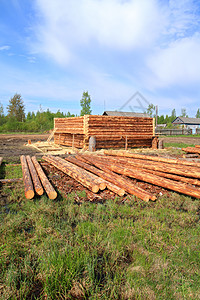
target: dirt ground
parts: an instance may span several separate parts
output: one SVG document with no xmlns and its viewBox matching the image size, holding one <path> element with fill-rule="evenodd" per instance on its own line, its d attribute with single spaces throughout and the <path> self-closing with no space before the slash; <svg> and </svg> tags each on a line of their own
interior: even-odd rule
<svg viewBox="0 0 200 300">
<path fill-rule="evenodd" d="M 170 143 L 180 143 L 191 144 L 200 145 L 200 137 L 187 137 L 183 136 L 185 137 L 164 137 L 161 139 L 165 142 Z"/>
<path fill-rule="evenodd" d="M 32 135 L 24 134 L 26 135 L 18 134 L 0 134 L 0 157 L 4 157 L 4 161 L 8 162 L 19 163 L 20 161 L 20 155 L 36 155 L 41 158 L 42 154 L 42 153 L 31 147 L 29 147 L 25 146 L 30 139 L 33 143 L 39 141 L 46 141 L 49 136 L 49 134 L 36 134 Z M 182 142 L 188 144 L 199 144 L 200 146 L 200 137 L 163 137 L 164 142 Z"/>
<path fill-rule="evenodd" d="M 49 136 L 49 134 L 38 134 L 32 135 L 12 134 L 0 134 L 0 157 L 3 157 L 4 162 L 20 163 L 20 156 L 23 155 L 33 155 L 42 156 L 42 153 L 31 147 L 28 147 L 24 145 L 27 144 L 28 140 L 30 140 L 33 142 L 42 141 L 46 141 Z"/>
</svg>

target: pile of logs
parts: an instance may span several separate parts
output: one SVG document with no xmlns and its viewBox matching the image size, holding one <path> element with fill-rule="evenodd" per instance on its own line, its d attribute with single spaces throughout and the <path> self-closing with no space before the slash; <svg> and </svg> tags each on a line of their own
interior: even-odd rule
<svg viewBox="0 0 200 300">
<path fill-rule="evenodd" d="M 107 116 L 87 115 L 83 116 L 85 117 L 61 118 L 54 118 L 54 140 L 55 144 L 58 144 L 72 147 L 81 148 L 87 148 L 89 139 L 92 135 L 96 137 L 96 149 L 106 148 L 105 149 L 111 148 L 144 147 L 152 147 L 152 140 L 155 135 L 154 119 L 152 118 L 131 117 L 117 116 Z"/>
<path fill-rule="evenodd" d="M 31 159 L 30 156 L 26 156 L 22 155 L 20 158 L 21 163 L 22 167 L 23 178 L 25 190 L 25 197 L 28 199 L 33 199 L 36 191 L 36 194 L 41 196 L 44 192 L 44 188 L 50 200 L 51 199 L 55 199 L 57 196 L 57 192 L 56 192 L 43 171 L 35 156 L 34 155 Z"/>
<path fill-rule="evenodd" d="M 200 154 L 200 145 L 195 145 L 195 147 L 189 147 L 183 148 L 181 149 L 187 153 L 194 154 L 198 154 L 196 155 Z"/>
<path fill-rule="evenodd" d="M 170 190 L 174 191 L 193 197 L 200 198 L 200 164 L 184 160 L 172 159 L 139 154 L 130 153 L 126 151 L 111 151 L 105 150 L 103 155 L 77 154 L 76 157 L 69 156 L 64 159 L 57 157 L 49 156 L 43 156 L 43 159 L 73 178 L 95 193 L 106 188 L 121 196 L 127 193 L 131 194 L 145 201 L 156 200 L 156 196 L 136 185 L 130 178 L 132 178 Z"/>
</svg>

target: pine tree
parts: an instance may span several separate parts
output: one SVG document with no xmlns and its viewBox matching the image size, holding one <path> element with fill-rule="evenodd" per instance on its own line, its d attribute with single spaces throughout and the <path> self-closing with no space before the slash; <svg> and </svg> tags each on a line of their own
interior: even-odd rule
<svg viewBox="0 0 200 300">
<path fill-rule="evenodd" d="M 196 118 L 200 118 L 200 109 L 198 109 L 196 114 Z"/>
<path fill-rule="evenodd" d="M 156 105 L 155 107 L 152 103 L 150 104 L 149 105 L 146 112 L 150 117 L 155 117 Z"/>
<path fill-rule="evenodd" d="M 25 108 L 24 103 L 21 97 L 21 95 L 16 93 L 9 101 L 9 105 L 7 106 L 8 114 L 8 118 L 12 118 L 20 122 L 24 121 L 25 117 Z"/>
<path fill-rule="evenodd" d="M 87 92 L 83 92 L 82 99 L 80 101 L 80 105 L 82 108 L 80 114 L 80 116 L 89 115 L 90 115 L 92 111 L 91 108 L 91 99 L 89 93 L 88 95 L 88 90 Z"/>
</svg>

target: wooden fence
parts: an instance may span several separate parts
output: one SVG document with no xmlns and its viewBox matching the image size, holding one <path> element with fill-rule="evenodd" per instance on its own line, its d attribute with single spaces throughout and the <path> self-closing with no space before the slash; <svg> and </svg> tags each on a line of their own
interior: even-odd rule
<svg viewBox="0 0 200 300">
<path fill-rule="evenodd" d="M 154 119 L 152 118 L 129 117 L 107 116 L 85 115 L 84 117 L 62 118 L 54 118 L 54 142 L 57 144 L 64 145 L 72 147 L 81 148 L 87 148 L 88 146 L 89 139 L 92 135 L 96 137 L 96 149 L 106 148 L 151 147 L 153 138 L 155 136 L 155 132 Z"/>
<path fill-rule="evenodd" d="M 156 128 L 155 131 L 156 134 L 169 135 L 187 135 L 192 134 L 192 129 L 164 129 Z"/>
</svg>

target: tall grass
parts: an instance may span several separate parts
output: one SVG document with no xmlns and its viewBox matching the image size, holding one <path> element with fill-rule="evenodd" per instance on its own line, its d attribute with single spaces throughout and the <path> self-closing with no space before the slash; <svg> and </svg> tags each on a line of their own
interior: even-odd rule
<svg viewBox="0 0 200 300">
<path fill-rule="evenodd" d="M 169 198 L 165 196 L 159 198 L 156 203 L 145 203 L 139 200 L 135 201 L 130 197 L 121 205 L 119 197 L 114 201 L 109 199 L 103 204 L 86 201 L 80 205 L 76 204 L 75 194 L 60 195 L 57 201 L 50 200 L 45 196 L 31 200 L 26 200 L 22 194 L 23 185 L 20 184 L 17 189 L 19 194 L 14 196 L 12 190 L 6 189 L 8 202 L 6 211 L 5 206 L 1 206 L 0 220 L 1 224 L 0 233 L 0 299 L 7 299 L 200 299 L 200 293 L 199 283 L 200 279 L 199 241 L 199 216 L 200 206 L 198 200 L 172 193 Z M 3 193 L 5 187 L 1 187 Z"/>
</svg>

